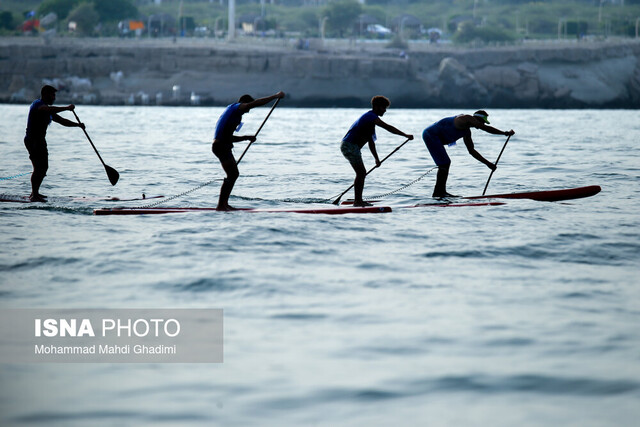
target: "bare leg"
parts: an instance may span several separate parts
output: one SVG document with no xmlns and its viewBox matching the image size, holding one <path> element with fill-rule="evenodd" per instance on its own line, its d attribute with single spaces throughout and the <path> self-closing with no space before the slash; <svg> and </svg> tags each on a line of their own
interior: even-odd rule
<svg viewBox="0 0 640 427">
<path fill-rule="evenodd" d="M 227 176 L 224 180 L 220 190 L 219 201 L 216 210 L 235 210 L 227 203 L 233 188 L 236 181 L 239 176 L 239 173 L 235 159 L 232 156 L 221 162 L 223 168 Z"/>
<path fill-rule="evenodd" d="M 446 190 L 446 186 L 450 167 L 450 163 L 446 165 L 442 165 L 438 167 L 437 177 L 435 186 L 434 191 L 432 197 L 444 197 L 451 196 Z"/>
<path fill-rule="evenodd" d="M 40 161 L 32 161 L 33 167 L 33 172 L 31 176 L 32 194 L 31 192 L 30 199 L 31 201 L 46 202 L 45 196 L 44 196 L 39 193 L 39 189 L 46 175 L 48 168 L 48 160 Z"/>
<path fill-rule="evenodd" d="M 352 165 L 356 173 L 356 176 L 354 180 L 354 201 L 353 206 L 358 207 L 371 206 L 371 204 L 363 201 L 363 191 L 365 180 L 366 174 L 366 170 L 362 162 L 358 163 L 360 164 Z"/>
</svg>

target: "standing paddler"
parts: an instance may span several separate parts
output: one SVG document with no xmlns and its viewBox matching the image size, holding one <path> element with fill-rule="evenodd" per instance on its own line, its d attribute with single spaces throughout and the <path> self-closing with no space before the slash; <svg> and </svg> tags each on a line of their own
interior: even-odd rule
<svg viewBox="0 0 640 427">
<path fill-rule="evenodd" d="M 67 127 L 80 127 L 84 130 L 85 124 L 78 122 L 73 122 L 64 118 L 60 117 L 57 113 L 64 111 L 73 111 L 75 107 L 73 104 L 58 107 L 51 105 L 55 102 L 57 89 L 50 85 L 46 85 L 41 88 L 41 97 L 32 103 L 29 110 L 26 132 L 24 143 L 29 153 L 29 157 L 33 166 L 33 172 L 31 178 L 32 191 L 30 195 L 30 200 L 37 202 L 46 202 L 46 196 L 39 193 L 40 186 L 44 179 L 48 168 L 48 151 L 46 139 L 45 139 L 48 126 L 53 121 Z"/>
<path fill-rule="evenodd" d="M 463 138 L 464 143 L 470 155 L 484 164 L 493 171 L 497 167 L 475 150 L 470 128 L 480 129 L 490 134 L 510 136 L 514 134 L 514 130 L 502 131 L 489 125 L 488 114 L 485 110 L 478 110 L 472 115 L 461 115 L 444 118 L 426 128 L 423 132 L 422 137 L 434 161 L 438 167 L 437 177 L 433 197 L 456 197 L 446 192 L 446 185 L 451 161 L 444 147 L 446 145 L 453 145 L 458 139 Z"/>
<path fill-rule="evenodd" d="M 254 135 L 234 135 L 234 132 L 239 131 L 243 124 L 241 121 L 243 115 L 256 107 L 262 106 L 275 99 L 282 98 L 286 95 L 281 91 L 273 95 L 257 99 L 255 99 L 249 95 L 242 95 L 237 102 L 229 105 L 221 115 L 216 125 L 214 140 L 212 146 L 212 152 L 219 159 L 226 176 L 221 187 L 217 209 L 225 211 L 235 209 L 227 203 L 235 182 L 239 176 L 237 164 L 232 152 L 233 142 L 246 141 L 254 142 L 256 138 Z"/>
<path fill-rule="evenodd" d="M 376 163 L 376 167 L 379 167 L 381 163 L 377 153 L 375 143 L 376 137 L 375 130 L 375 126 L 379 126 L 391 133 L 405 137 L 409 140 L 413 140 L 413 135 L 407 134 L 388 124 L 380 119 L 385 113 L 391 102 L 386 97 L 378 95 L 373 97 L 371 101 L 372 109 L 360 117 L 357 121 L 353 123 L 347 133 L 343 138 L 341 144 L 341 151 L 344 156 L 349 162 L 353 168 L 356 174 L 354 181 L 354 206 L 360 207 L 367 206 L 371 206 L 371 204 L 363 201 L 362 197 L 365 179 L 367 173 L 362 159 L 361 150 L 367 142 Z"/>
</svg>

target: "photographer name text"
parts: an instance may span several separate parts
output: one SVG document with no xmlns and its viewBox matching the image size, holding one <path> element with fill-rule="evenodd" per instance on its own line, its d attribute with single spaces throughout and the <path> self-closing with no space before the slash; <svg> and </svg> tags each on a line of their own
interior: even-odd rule
<svg viewBox="0 0 640 427">
<path fill-rule="evenodd" d="M 150 346 L 137 344 L 135 345 L 99 345 L 77 346 L 35 345 L 35 354 L 42 355 L 92 355 L 96 354 L 117 355 L 127 355 L 131 354 L 144 355 L 173 355 L 177 354 L 177 345 L 170 346 L 162 345 Z"/>
</svg>

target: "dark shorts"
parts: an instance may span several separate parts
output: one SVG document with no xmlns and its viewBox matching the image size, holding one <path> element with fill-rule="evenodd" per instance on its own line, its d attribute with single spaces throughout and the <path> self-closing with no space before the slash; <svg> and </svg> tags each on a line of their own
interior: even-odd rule
<svg viewBox="0 0 640 427">
<path fill-rule="evenodd" d="M 429 133 L 427 128 L 423 132 L 422 137 L 436 165 L 441 166 L 448 165 L 452 163 L 447 153 L 445 148 L 440 139 L 436 136 Z"/>
<path fill-rule="evenodd" d="M 345 141 L 342 141 L 341 146 L 341 151 L 343 155 L 349 162 L 354 167 L 358 166 L 363 165 L 362 155 L 361 154 L 361 150 L 359 146 L 353 143 Z"/>
<path fill-rule="evenodd" d="M 34 169 L 47 171 L 48 167 L 48 151 L 46 141 L 39 141 L 27 140 L 25 137 L 24 143 L 29 153 L 29 157 L 34 167 Z"/>
<path fill-rule="evenodd" d="M 232 149 L 232 145 L 228 144 L 214 142 L 212 145 L 212 151 L 215 156 L 222 162 L 230 160 L 234 160 Z"/>
</svg>

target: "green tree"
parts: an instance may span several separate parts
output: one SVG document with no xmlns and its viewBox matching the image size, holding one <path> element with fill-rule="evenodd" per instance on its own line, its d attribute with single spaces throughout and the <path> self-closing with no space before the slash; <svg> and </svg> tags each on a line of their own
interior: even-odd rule
<svg viewBox="0 0 640 427">
<path fill-rule="evenodd" d="M 69 14 L 72 10 L 80 4 L 80 0 L 46 0 L 42 2 L 38 9 L 38 16 L 44 16 L 52 12 L 56 14 L 59 20 L 64 20 Z"/>
<path fill-rule="evenodd" d="M 332 29 L 339 31 L 341 33 L 346 30 L 351 29 L 358 16 L 362 13 L 362 6 L 355 0 L 340 0 L 329 3 L 324 11 L 324 16 L 328 17 L 328 23 Z"/>
<path fill-rule="evenodd" d="M 319 21 L 318 16 L 316 12 L 311 10 L 303 10 L 300 16 L 300 20 L 304 28 L 312 28 L 319 29 Z"/>
<path fill-rule="evenodd" d="M 111 22 L 129 18 L 137 18 L 138 14 L 137 8 L 133 5 L 131 0 L 93 0 L 94 7 L 100 18 L 100 22 Z"/>
<path fill-rule="evenodd" d="M 38 15 L 43 16 L 54 11 L 60 20 L 66 19 L 71 12 L 82 3 L 88 3 L 92 5 L 97 13 L 101 22 L 111 22 L 129 18 L 136 18 L 138 15 L 138 11 L 131 0 L 45 0 L 38 9 Z"/>
<path fill-rule="evenodd" d="M 14 19 L 12 13 L 8 11 L 2 11 L 4 12 L 0 12 L 0 29 L 13 30 L 15 26 L 14 23 Z"/>
<path fill-rule="evenodd" d="M 298 31 L 305 32 L 309 34 L 317 34 L 319 30 L 319 19 L 316 10 L 307 8 L 299 8 L 291 11 L 291 12 L 284 15 L 278 20 L 279 28 L 290 31 Z"/>
<path fill-rule="evenodd" d="M 99 15 L 95 9 L 94 4 L 83 2 L 71 11 L 68 16 L 68 20 L 76 22 L 77 28 L 77 32 L 82 35 L 92 35 L 96 26 L 100 21 Z"/>
</svg>

